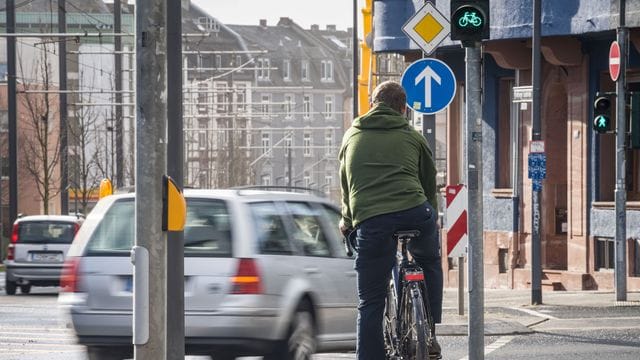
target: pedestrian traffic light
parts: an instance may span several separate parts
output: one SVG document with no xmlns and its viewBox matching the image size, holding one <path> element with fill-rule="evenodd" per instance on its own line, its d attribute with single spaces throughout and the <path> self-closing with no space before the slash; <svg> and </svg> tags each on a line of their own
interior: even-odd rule
<svg viewBox="0 0 640 360">
<path fill-rule="evenodd" d="M 640 149 L 640 93 L 632 93 L 630 97 L 631 97 L 631 106 L 630 111 L 631 113 L 630 117 L 631 121 L 630 130 L 631 136 L 630 147 L 633 149 Z"/>
<path fill-rule="evenodd" d="M 483 39 L 488 39 L 490 32 L 490 21 L 489 0 L 451 0 L 450 4 L 451 40 L 461 40 L 464 46 L 472 46 Z"/>
<path fill-rule="evenodd" d="M 598 95 L 594 103 L 594 108 L 593 129 L 598 133 L 608 133 L 611 129 L 611 95 Z"/>
</svg>

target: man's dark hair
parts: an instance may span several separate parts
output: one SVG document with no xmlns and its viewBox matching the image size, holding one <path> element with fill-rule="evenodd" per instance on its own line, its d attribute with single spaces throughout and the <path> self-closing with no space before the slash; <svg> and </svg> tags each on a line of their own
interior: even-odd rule
<svg viewBox="0 0 640 360">
<path fill-rule="evenodd" d="M 372 97 L 372 101 L 373 106 L 382 103 L 401 113 L 402 113 L 406 102 L 406 94 L 400 83 L 393 81 L 386 81 L 381 83 L 373 90 Z"/>
</svg>

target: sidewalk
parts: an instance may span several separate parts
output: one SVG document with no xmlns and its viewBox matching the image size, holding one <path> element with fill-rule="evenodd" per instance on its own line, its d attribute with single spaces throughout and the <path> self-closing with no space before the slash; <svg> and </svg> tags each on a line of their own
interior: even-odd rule
<svg viewBox="0 0 640 360">
<path fill-rule="evenodd" d="M 539 306 L 531 305 L 531 290 L 485 289 L 484 294 L 484 311 L 485 334 L 495 336 L 532 333 L 534 331 L 530 327 L 549 320 L 541 310 L 548 306 L 565 307 L 585 307 L 604 308 L 622 306 L 640 306 L 640 292 L 627 292 L 627 302 L 615 302 L 616 296 L 614 291 L 546 291 L 542 293 L 543 304 Z M 458 315 L 458 299 L 457 288 L 448 288 L 444 290 L 443 309 L 443 322 L 438 327 L 438 334 L 444 336 L 467 335 L 468 317 L 468 295 L 465 291 L 465 306 L 464 315 Z"/>
</svg>

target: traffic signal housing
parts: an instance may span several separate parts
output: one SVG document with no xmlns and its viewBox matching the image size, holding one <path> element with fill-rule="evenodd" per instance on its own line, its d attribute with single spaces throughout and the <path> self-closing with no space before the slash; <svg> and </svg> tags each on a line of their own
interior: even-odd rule
<svg viewBox="0 0 640 360">
<path fill-rule="evenodd" d="M 598 133 L 607 133 L 611 131 L 611 108 L 612 102 L 611 100 L 612 96 L 608 94 L 602 95 L 597 95 L 593 105 L 594 109 L 593 126 L 593 130 Z"/>
<path fill-rule="evenodd" d="M 472 46 L 476 43 L 484 39 L 489 39 L 490 33 L 490 19 L 489 0 L 450 0 L 451 40 L 458 40 L 462 41 L 463 46 Z"/>
</svg>

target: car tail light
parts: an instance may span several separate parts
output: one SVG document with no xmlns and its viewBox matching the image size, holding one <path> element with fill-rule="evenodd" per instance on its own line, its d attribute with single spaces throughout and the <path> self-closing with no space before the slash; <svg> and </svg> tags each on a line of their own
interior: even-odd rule
<svg viewBox="0 0 640 360">
<path fill-rule="evenodd" d="M 8 245 L 7 258 L 7 260 L 14 260 L 14 244 L 12 243 Z"/>
<path fill-rule="evenodd" d="M 18 236 L 19 226 L 18 224 L 14 224 L 13 226 L 11 240 L 9 241 L 14 244 L 18 242 Z"/>
<path fill-rule="evenodd" d="M 80 226 L 80 225 L 76 223 L 74 225 L 74 235 L 77 234 L 78 230 L 79 232 Z"/>
<path fill-rule="evenodd" d="M 65 262 L 61 275 L 60 284 L 62 291 L 67 292 L 77 292 L 78 288 L 78 274 L 79 258 L 75 257 L 69 257 Z"/>
<path fill-rule="evenodd" d="M 409 272 L 409 271 L 404 274 L 405 281 L 422 281 L 424 280 L 424 276 L 423 272 Z"/>
<path fill-rule="evenodd" d="M 262 286 L 255 259 L 246 258 L 239 259 L 236 275 L 232 277 L 232 285 L 231 294 L 260 294 L 262 291 Z"/>
</svg>

